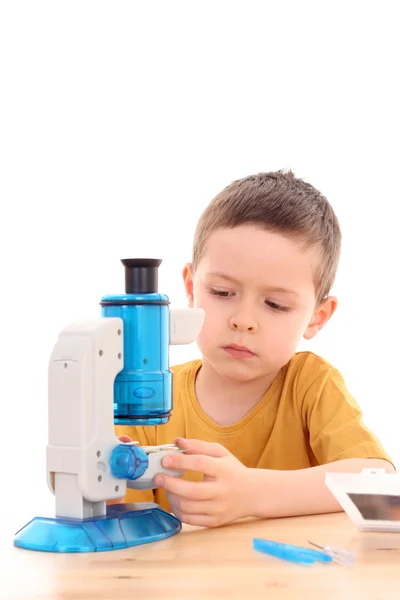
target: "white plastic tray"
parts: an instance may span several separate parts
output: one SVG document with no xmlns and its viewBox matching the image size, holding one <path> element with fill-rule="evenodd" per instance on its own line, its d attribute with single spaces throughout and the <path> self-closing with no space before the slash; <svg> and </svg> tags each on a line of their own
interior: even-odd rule
<svg viewBox="0 0 400 600">
<path fill-rule="evenodd" d="M 361 473 L 355 474 L 327 473 L 325 479 L 326 484 L 346 513 L 359 529 L 365 531 L 385 531 L 400 532 L 400 476 L 396 474 L 387 474 L 384 469 L 365 469 Z"/>
</svg>

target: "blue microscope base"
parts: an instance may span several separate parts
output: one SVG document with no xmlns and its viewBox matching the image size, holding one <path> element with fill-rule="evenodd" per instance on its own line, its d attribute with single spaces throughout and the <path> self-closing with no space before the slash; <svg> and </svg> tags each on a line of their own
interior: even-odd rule
<svg viewBox="0 0 400 600">
<path fill-rule="evenodd" d="M 116 504 L 108 506 L 106 516 L 84 519 L 52 518 L 36 517 L 15 534 L 14 545 L 18 547 L 31 550 L 62 553 L 108 551 L 148 543 L 169 537 L 179 532 L 182 526 L 181 522 L 175 517 L 154 504 L 148 503 L 137 503 L 133 504 Z"/>
</svg>

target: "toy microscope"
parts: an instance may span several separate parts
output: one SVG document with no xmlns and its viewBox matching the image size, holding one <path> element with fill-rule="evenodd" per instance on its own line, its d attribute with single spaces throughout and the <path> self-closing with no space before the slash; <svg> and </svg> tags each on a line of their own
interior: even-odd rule
<svg viewBox="0 0 400 600">
<path fill-rule="evenodd" d="M 161 461 L 166 454 L 179 451 L 174 445 L 158 447 L 143 447 L 134 443 L 121 443 L 116 436 L 113 425 L 159 426 L 168 422 L 172 408 L 172 374 L 169 369 L 169 344 L 189 344 L 195 340 L 202 326 L 204 315 L 201 309 L 169 309 L 168 296 L 158 293 L 158 268 L 162 261 L 157 259 L 122 259 L 125 270 L 125 295 L 105 295 L 101 300 L 102 314 L 101 318 L 73 323 L 61 331 L 50 358 L 48 386 L 48 409 L 49 427 L 46 459 L 48 484 L 55 497 L 55 518 L 36 517 L 18 531 L 14 539 L 15 546 L 26 549 L 54 552 L 86 552 L 118 549 L 167 538 L 180 531 L 182 522 L 153 503 L 115 504 L 107 505 L 106 501 L 123 498 L 127 488 L 154 489 L 153 478 L 158 471 L 178 476 L 182 473 L 162 468 Z"/>
</svg>

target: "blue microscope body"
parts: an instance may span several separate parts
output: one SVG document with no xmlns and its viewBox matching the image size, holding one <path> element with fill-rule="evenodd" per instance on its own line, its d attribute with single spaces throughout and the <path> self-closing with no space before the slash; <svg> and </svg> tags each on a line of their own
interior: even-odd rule
<svg viewBox="0 0 400 600">
<path fill-rule="evenodd" d="M 159 425 L 168 422 L 172 408 L 172 375 L 169 369 L 169 301 L 167 296 L 157 292 L 157 272 L 162 260 L 152 259 L 126 259 L 121 261 L 125 267 L 125 283 L 126 295 L 103 296 L 101 303 L 103 317 L 120 317 L 124 322 L 124 369 L 117 375 L 114 386 L 114 423 L 120 425 Z"/>
</svg>

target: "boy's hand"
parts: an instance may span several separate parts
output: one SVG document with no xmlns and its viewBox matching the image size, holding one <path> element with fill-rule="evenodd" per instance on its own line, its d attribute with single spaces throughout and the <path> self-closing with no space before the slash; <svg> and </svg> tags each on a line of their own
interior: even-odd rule
<svg viewBox="0 0 400 600">
<path fill-rule="evenodd" d="M 169 455 L 163 459 L 163 466 L 167 468 L 200 472 L 204 474 L 204 481 L 198 482 L 192 482 L 158 473 L 153 479 L 157 486 L 165 489 L 173 512 L 184 523 L 207 527 L 215 527 L 223 525 L 244 517 L 251 516 L 253 512 L 251 504 L 257 491 L 254 479 L 255 470 L 247 468 L 227 450 L 219 444 L 179 438 L 174 443 L 186 452 L 182 454 Z"/>
<path fill-rule="evenodd" d="M 118 436 L 119 441 L 123 442 L 124 443 L 132 442 L 132 440 L 129 436 L 125 435 L 120 435 L 122 436 Z"/>
</svg>

